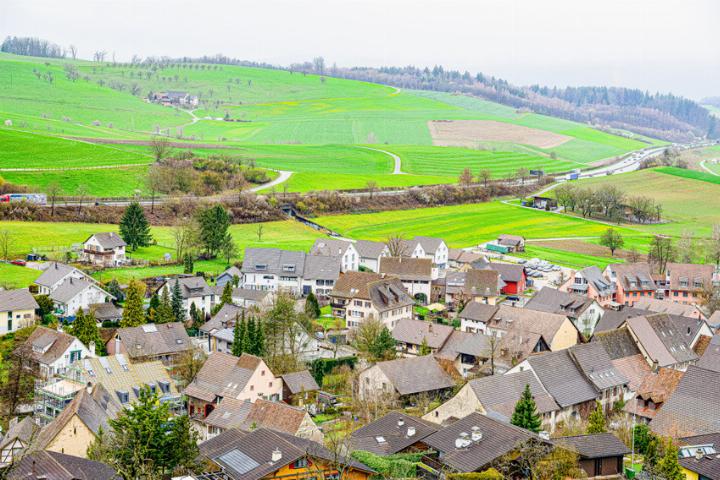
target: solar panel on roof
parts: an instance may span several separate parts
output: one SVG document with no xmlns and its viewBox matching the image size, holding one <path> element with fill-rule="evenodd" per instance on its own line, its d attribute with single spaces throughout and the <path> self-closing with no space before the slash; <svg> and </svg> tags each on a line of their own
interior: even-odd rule
<svg viewBox="0 0 720 480">
<path fill-rule="evenodd" d="M 129 370 L 128 363 L 124 355 L 125 354 L 118 354 L 117 353 L 116 358 L 118 362 L 124 371 L 128 371 Z"/>
<path fill-rule="evenodd" d="M 242 452 L 236 449 L 219 456 L 218 460 L 223 463 L 228 467 L 240 474 L 245 474 L 260 466 L 257 462 Z"/>
<path fill-rule="evenodd" d="M 112 371 L 110 367 L 107 357 L 99 357 L 98 359 L 102 366 L 108 374 L 112 374 Z"/>
<path fill-rule="evenodd" d="M 153 324 L 144 324 L 146 325 L 142 325 L 142 328 L 145 333 L 150 333 L 157 332 L 157 327 Z"/>
<path fill-rule="evenodd" d="M 88 359 L 84 359 L 84 367 L 85 369 L 91 377 L 95 377 L 95 373 L 92 367 L 92 365 Z"/>
</svg>

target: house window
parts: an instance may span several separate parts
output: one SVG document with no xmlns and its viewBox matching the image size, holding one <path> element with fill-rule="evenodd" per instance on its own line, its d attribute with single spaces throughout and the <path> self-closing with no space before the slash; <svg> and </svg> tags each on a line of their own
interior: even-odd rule
<svg viewBox="0 0 720 480">
<path fill-rule="evenodd" d="M 273 386 L 273 382 L 269 382 L 269 388 L 272 388 Z"/>
<path fill-rule="evenodd" d="M 254 385 L 250 385 L 250 391 L 254 391 Z"/>
<path fill-rule="evenodd" d="M 308 464 L 307 460 L 306 458 L 302 458 L 297 460 L 291 464 L 290 468 L 293 469 L 307 468 Z"/>
<path fill-rule="evenodd" d="M 263 369 L 261 372 L 261 376 L 264 376 L 265 375 L 265 371 Z"/>
</svg>

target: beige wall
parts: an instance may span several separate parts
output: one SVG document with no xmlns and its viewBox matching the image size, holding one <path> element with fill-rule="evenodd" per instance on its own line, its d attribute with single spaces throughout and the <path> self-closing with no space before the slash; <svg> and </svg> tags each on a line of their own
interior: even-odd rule
<svg viewBox="0 0 720 480">
<path fill-rule="evenodd" d="M 425 420 L 439 424 L 451 417 L 459 418 L 463 418 L 474 412 L 478 412 L 482 414 L 486 413 L 484 409 L 471 388 L 470 384 L 466 384 L 456 395 L 421 418 Z"/>
<path fill-rule="evenodd" d="M 49 444 L 46 450 L 54 451 L 84 458 L 87 458 L 87 449 L 94 441 L 96 437 L 92 431 L 81 421 L 76 414 L 71 419 Z"/>
<path fill-rule="evenodd" d="M 578 333 L 577 329 L 570 320 L 566 318 L 557 332 L 550 345 L 550 349 L 553 351 L 563 350 L 577 344 L 578 338 Z"/>
<path fill-rule="evenodd" d="M 8 312 L 0 312 L 0 336 L 34 324 L 35 322 L 35 312 L 32 310 L 19 310 Z M 12 329 L 8 331 L 8 321 L 10 312 L 12 314 Z"/>
<path fill-rule="evenodd" d="M 360 373 L 359 378 L 359 396 L 361 400 L 375 400 L 379 399 L 383 396 L 394 395 L 395 391 L 390 381 L 378 366 L 374 366 Z"/>
<path fill-rule="evenodd" d="M 296 433 L 296 436 L 316 442 L 322 444 L 324 440 L 324 435 L 317 425 L 313 422 L 309 414 L 305 412 L 305 415 L 301 424 Z"/>
<path fill-rule="evenodd" d="M 261 362 L 256 369 L 241 394 L 236 398 L 240 400 L 249 400 L 253 402 L 260 397 L 270 399 L 272 395 L 278 395 L 278 399 L 282 399 L 282 379 L 274 376 L 268 367 L 265 362 Z"/>
</svg>

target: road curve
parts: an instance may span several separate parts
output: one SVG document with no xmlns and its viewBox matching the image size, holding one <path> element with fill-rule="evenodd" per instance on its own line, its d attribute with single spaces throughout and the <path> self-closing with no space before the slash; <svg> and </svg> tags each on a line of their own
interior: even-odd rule
<svg viewBox="0 0 720 480">
<path fill-rule="evenodd" d="M 715 176 L 720 176 L 720 174 L 719 174 L 708 168 L 705 164 L 705 160 L 704 160 L 700 162 L 700 167 L 709 173 Z"/>
<path fill-rule="evenodd" d="M 289 179 L 293 172 L 291 171 L 287 171 L 277 170 L 279 176 L 275 179 L 269 182 L 250 188 L 249 191 L 253 192 L 257 192 L 264 189 L 271 188 L 284 182 Z"/>
<path fill-rule="evenodd" d="M 394 169 L 392 174 L 397 175 L 406 174 L 401 170 L 402 164 L 401 158 L 397 155 L 391 152 L 375 148 L 362 146 L 366 149 L 371 150 L 385 154 L 389 156 L 393 159 L 394 163 Z"/>
</svg>

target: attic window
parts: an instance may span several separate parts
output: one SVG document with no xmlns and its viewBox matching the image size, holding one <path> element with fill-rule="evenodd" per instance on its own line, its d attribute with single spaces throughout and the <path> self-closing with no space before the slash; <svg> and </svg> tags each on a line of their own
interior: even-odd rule
<svg viewBox="0 0 720 480">
<path fill-rule="evenodd" d="M 167 394 L 168 393 L 170 392 L 170 383 L 166 381 L 159 381 L 158 384 L 159 385 L 162 392 Z"/>
<path fill-rule="evenodd" d="M 256 264 L 255 267 L 256 270 L 262 271 L 267 270 L 267 265 L 265 264 Z"/>
<path fill-rule="evenodd" d="M 125 404 L 129 402 L 129 393 L 126 391 L 116 391 L 116 393 L 121 404 Z"/>
<path fill-rule="evenodd" d="M 386 439 L 382 436 L 376 436 L 375 438 L 378 444 L 384 444 L 386 443 Z"/>
<path fill-rule="evenodd" d="M 282 266 L 284 272 L 295 272 L 295 265 L 290 264 L 286 264 Z"/>
<path fill-rule="evenodd" d="M 177 340 L 176 338 L 176 343 L 179 344 L 179 345 L 184 343 L 184 341 L 183 340 L 178 338 Z"/>
</svg>

